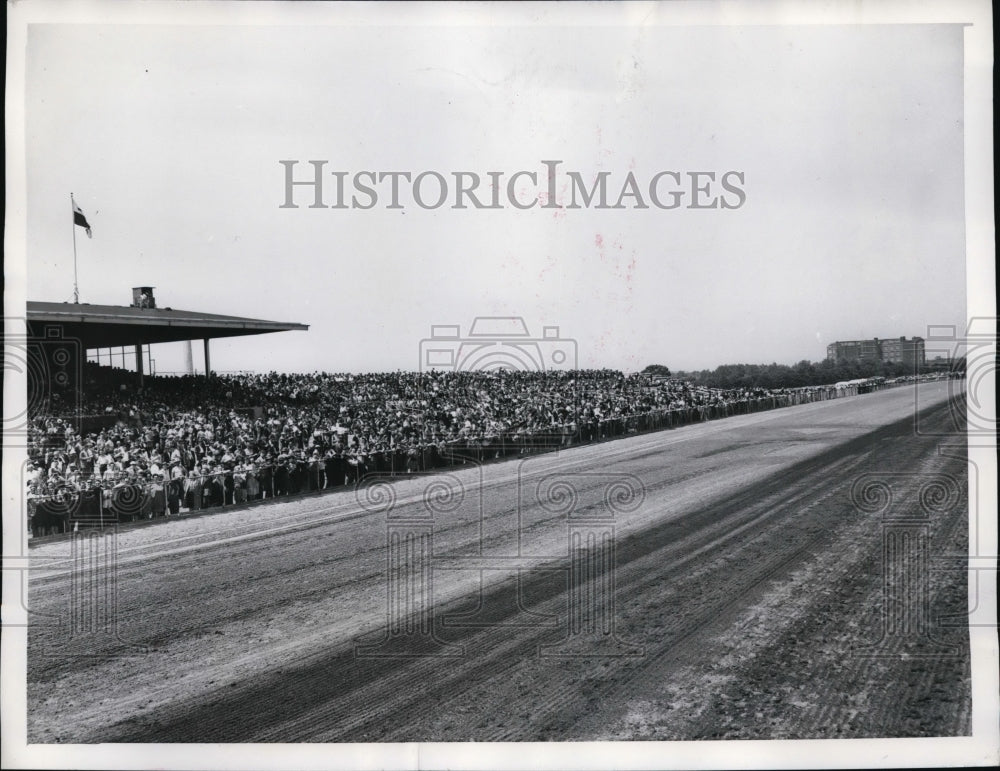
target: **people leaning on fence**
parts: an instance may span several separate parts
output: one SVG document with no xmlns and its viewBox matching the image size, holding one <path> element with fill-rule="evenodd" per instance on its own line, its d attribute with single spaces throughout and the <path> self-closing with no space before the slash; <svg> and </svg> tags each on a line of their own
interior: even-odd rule
<svg viewBox="0 0 1000 771">
<path fill-rule="evenodd" d="M 29 416 L 28 510 L 38 532 L 65 527 L 66 489 L 95 490 L 95 507 L 109 522 L 158 517 L 354 485 L 368 474 L 412 474 L 449 466 L 483 462 L 785 406 L 841 395 L 834 387 L 802 389 L 713 389 L 678 380 L 660 380 L 608 370 L 556 372 L 515 372 L 511 371 L 347 374 L 245 374 L 204 377 L 147 377 L 141 393 L 128 387 L 127 373 L 87 364 L 84 390 L 67 413 Z M 53 398 L 53 404 L 74 402 Z"/>
</svg>

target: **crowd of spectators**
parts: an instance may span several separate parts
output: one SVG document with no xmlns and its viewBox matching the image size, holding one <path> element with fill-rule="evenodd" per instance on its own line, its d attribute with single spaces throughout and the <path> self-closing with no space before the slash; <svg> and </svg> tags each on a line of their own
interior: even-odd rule
<svg viewBox="0 0 1000 771">
<path fill-rule="evenodd" d="M 63 398 L 61 410 L 30 416 L 28 486 L 32 531 L 37 535 L 67 528 L 74 519 L 100 521 L 152 517 L 354 484 L 369 472 L 401 474 L 534 452 L 825 397 L 829 389 L 709 389 L 680 381 L 607 370 L 536 372 L 513 371 L 350 374 L 246 374 L 147 378 L 141 390 L 128 384 L 125 371 L 88 365 L 85 389 L 78 399 Z"/>
</svg>

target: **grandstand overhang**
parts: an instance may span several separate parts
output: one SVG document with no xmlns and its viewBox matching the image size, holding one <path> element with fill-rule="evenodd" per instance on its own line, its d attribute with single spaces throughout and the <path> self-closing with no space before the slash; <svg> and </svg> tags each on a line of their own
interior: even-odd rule
<svg viewBox="0 0 1000 771">
<path fill-rule="evenodd" d="M 172 309 L 28 301 L 27 306 L 27 321 L 29 336 L 46 338 L 45 327 L 59 326 L 62 339 L 72 340 L 84 350 L 144 345 L 202 339 L 211 339 L 289 331 L 306 331 L 310 326 L 300 323 L 282 322 Z"/>
</svg>

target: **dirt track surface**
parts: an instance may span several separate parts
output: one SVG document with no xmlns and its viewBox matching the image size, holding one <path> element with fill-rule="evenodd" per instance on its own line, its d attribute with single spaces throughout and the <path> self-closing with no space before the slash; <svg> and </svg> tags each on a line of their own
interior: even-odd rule
<svg viewBox="0 0 1000 771">
<path fill-rule="evenodd" d="M 554 453 L 315 497 L 120 531 L 115 539 L 33 545 L 28 676 L 28 742 L 271 742 L 904 737 L 963 735 L 971 728 L 966 574 L 960 558 L 967 554 L 968 498 L 965 446 L 947 402 L 948 383 L 921 386 L 921 435 L 914 432 L 912 388 L 738 417 Z M 115 616 L 116 629 L 71 622 L 97 609 Z M 112 573 L 82 544 L 98 544 L 116 555 Z M 117 603 L 101 579 L 111 573 L 117 580 Z"/>
</svg>

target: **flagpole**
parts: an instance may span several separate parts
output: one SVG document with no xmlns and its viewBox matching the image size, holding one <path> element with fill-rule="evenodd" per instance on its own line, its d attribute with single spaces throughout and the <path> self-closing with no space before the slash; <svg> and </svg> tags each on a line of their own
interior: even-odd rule
<svg viewBox="0 0 1000 771">
<path fill-rule="evenodd" d="M 77 252 L 75 235 L 76 231 L 75 214 L 75 205 L 72 192 L 71 193 L 71 211 L 73 214 L 72 220 L 71 218 L 73 233 L 74 274 L 74 304 L 79 304 L 77 269 Z"/>
</svg>

